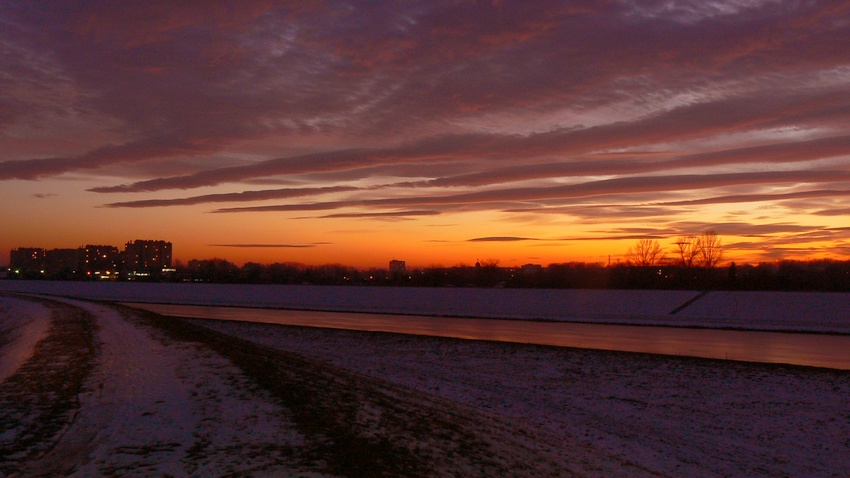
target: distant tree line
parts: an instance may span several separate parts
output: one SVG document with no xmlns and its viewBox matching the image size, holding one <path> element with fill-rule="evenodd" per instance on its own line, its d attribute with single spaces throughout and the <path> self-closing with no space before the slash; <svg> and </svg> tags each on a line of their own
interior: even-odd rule
<svg viewBox="0 0 850 478">
<path fill-rule="evenodd" d="M 699 290 L 718 289 L 741 290 L 850 291 L 850 261 L 824 260 L 767 262 L 720 267 L 723 252 L 720 238 L 712 230 L 696 236 L 683 236 L 674 241 L 672 250 L 665 252 L 656 239 L 640 239 L 626 252 L 626 262 L 613 264 L 575 262 L 550 264 L 546 266 L 529 264 L 521 267 L 500 267 L 498 259 L 485 260 L 474 265 L 438 266 L 397 270 L 378 268 L 363 269 L 337 264 L 311 266 L 295 263 L 262 264 L 250 262 L 240 267 L 224 259 L 194 260 L 185 265 L 176 264 L 172 273 L 135 279 L 157 281 L 265 284 L 357 285 L 421 287 L 474 287 L 608 289 L 676 289 Z M 16 276 L 10 273 L 9 278 L 45 279 L 50 277 L 27 275 Z"/>
<path fill-rule="evenodd" d="M 174 274 L 148 278 L 155 281 L 268 284 L 357 285 L 363 286 L 529 288 L 613 289 L 760 290 L 833 291 L 850 292 L 850 261 L 837 261 L 833 260 L 765 262 L 753 265 L 732 263 L 725 267 L 689 267 L 671 263 L 649 266 L 624 263 L 612 264 L 575 262 L 550 264 L 546 266 L 500 267 L 497 261 L 488 261 L 474 266 L 460 265 L 449 267 L 437 266 L 396 271 L 380 268 L 363 269 L 337 264 L 314 266 L 292 263 L 259 264 L 248 263 L 241 267 L 222 259 L 191 261 L 191 266 L 177 266 Z"/>
</svg>

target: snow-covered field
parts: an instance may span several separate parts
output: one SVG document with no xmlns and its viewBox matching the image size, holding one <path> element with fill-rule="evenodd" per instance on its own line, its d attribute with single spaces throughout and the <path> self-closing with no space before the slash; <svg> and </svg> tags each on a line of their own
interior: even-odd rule
<svg viewBox="0 0 850 478">
<path fill-rule="evenodd" d="M 618 476 L 706 476 L 789 477 L 850 476 L 850 373 L 841 371 L 573 349 L 375 333 L 192 319 L 195 323 L 362 373 L 399 383 L 503 417 L 517 419 L 565 443 L 581 443 L 592 459 L 577 453 L 576 458 L 631 464 L 620 468 Z"/>
<path fill-rule="evenodd" d="M 0 476 L 152 476 L 364 476 L 362 469 L 349 468 L 359 458 L 380 457 L 367 464 L 389 476 L 850 476 L 850 373 L 845 371 L 363 332 L 192 319 L 188 337 L 173 334 L 143 313 L 108 305 L 63 298 L 60 305 L 0 295 L 0 361 L 15 356 L 0 383 Z M 45 293 L 118 300 L 278 306 L 309 308 L 342 308 L 358 289 L 363 296 L 355 307 L 399 307 L 383 299 L 406 301 L 405 310 L 443 299 L 455 311 L 496 310 L 478 302 L 511 291 L 445 290 L 436 296 L 424 289 L 332 288 L 116 284 L 31 283 L 0 281 Z M 535 310 L 564 314 L 551 304 L 584 313 L 598 303 L 605 313 L 586 317 L 608 320 L 621 314 L 633 291 L 517 291 L 499 298 L 500 305 L 518 311 L 512 300 L 537 298 Z M 846 295 L 789 294 L 785 309 L 806 310 L 820 323 L 835 327 L 846 304 Z M 87 370 L 66 409 L 54 411 L 38 389 L 64 384 L 62 364 L 78 363 Z M 637 321 L 666 316 L 697 293 L 661 291 L 635 302 L 644 313 L 630 316 Z M 723 291 L 690 304 L 701 322 L 707 313 L 725 321 Z M 94 323 L 92 338 L 62 342 L 71 312 Z M 781 296 L 740 293 L 739 297 L 767 304 Z M 225 335 L 225 340 L 204 339 L 196 330 L 215 330 Z M 758 312 L 741 306 L 734 318 Z M 77 355 L 56 353 L 56 347 L 78 350 Z"/>
<path fill-rule="evenodd" d="M 186 476 L 214 476 L 229 473 L 260 473 L 270 468 L 279 474 L 299 471 L 298 466 L 287 462 L 286 450 L 298 445 L 302 439 L 288 419 L 288 413 L 226 360 L 195 345 L 170 341 L 154 331 L 125 320 L 113 309 L 95 304 L 66 301 L 93 315 L 97 323 L 98 361 L 78 396 L 79 404 L 53 444 L 37 446 L 46 450 L 27 457 L 28 449 L 13 453 L 17 441 L 24 440 L 29 430 L 25 424 L 5 422 L 0 434 L 0 477 L 5 464 L 9 476 Z M 43 306 L 0 297 L 5 309 L 4 318 L 22 317 Z M 24 370 L 13 384 L 3 383 L 3 394 L 20 385 L 22 377 L 44 378 L 47 373 L 37 370 Z M 28 356 L 37 352 L 29 337 L 22 336 L 17 340 L 29 345 Z M 9 419 L 20 406 L 20 402 L 12 409 L 4 409 Z M 22 413 L 34 413 L 24 408 Z"/>
<path fill-rule="evenodd" d="M 850 408 L 850 373 L 831 370 L 376 333 L 192 319 L 191 323 L 226 334 L 224 350 L 244 350 L 239 338 L 268 348 L 260 363 L 268 373 L 295 374 L 294 378 L 272 378 L 272 385 L 211 342 L 177 337 L 151 324 L 144 314 L 112 306 L 64 299 L 62 308 L 50 307 L 54 325 L 36 347 L 21 334 L 0 347 L 0 353 L 24 339 L 31 357 L 0 386 L 5 415 L 0 421 L 0 475 L 131 476 L 217 476 L 231 474 L 258 476 L 362 476 L 362 472 L 327 465 L 340 450 L 330 451 L 341 422 L 373 453 L 401 454 L 411 461 L 387 476 L 850 476 Z M 38 378 L 49 384 L 50 375 L 33 367 L 48 340 L 60 340 L 65 327 L 56 327 L 57 311 L 85 310 L 96 325 L 90 369 L 68 410 L 52 417 L 49 406 L 37 411 L 15 400 L 15 392 Z M 1 296 L 3 325 L 31 315 L 44 316 L 44 305 Z M 31 418 L 59 421 L 62 426 L 23 449 L 17 445 L 27 438 Z M 51 368 L 64 359 L 54 352 L 41 360 Z M 271 351 L 278 351 L 295 360 L 275 362 Z M 339 410 L 345 412 L 329 425 L 322 423 Z M 317 439 L 312 420 L 325 427 Z M 288 402 L 279 390 L 295 390 Z M 303 400 L 317 409 L 305 415 Z"/>
<path fill-rule="evenodd" d="M 850 293 L 742 292 L 718 291 L 702 293 L 696 291 L 636 290 L 506 289 L 356 287 L 332 286 L 127 283 L 25 281 L 0 281 L 0 291 L 53 294 L 100 300 L 205 305 L 216 305 L 443 316 L 480 317 L 710 327 L 750 329 L 850 333 Z"/>
<path fill-rule="evenodd" d="M 210 336 L 200 328 L 122 308 L 63 299 L 60 303 L 44 302 L 51 311 L 51 329 L 30 351 L 30 358 L 0 386 L 0 476 L 508 476 L 587 476 L 597 470 L 610 477 L 630 465 L 574 447 L 520 421 L 494 416 L 456 402 L 418 392 L 406 386 L 337 367 L 285 351 L 277 351 L 227 337 Z M 0 295 L 7 317 L 19 316 L 28 308 Z"/>
</svg>

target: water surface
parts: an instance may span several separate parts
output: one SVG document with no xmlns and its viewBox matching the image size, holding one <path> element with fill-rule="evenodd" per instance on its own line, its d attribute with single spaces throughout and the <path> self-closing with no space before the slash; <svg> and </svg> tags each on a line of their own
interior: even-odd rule
<svg viewBox="0 0 850 478">
<path fill-rule="evenodd" d="M 269 309 L 230 307 L 132 303 L 128 305 L 164 315 L 367 331 L 374 331 L 480 340 L 486 340 L 570 347 L 770 363 L 780 363 L 850 370 L 850 336 L 842 335 L 745 331 L 672 327 L 595 324 L 517 320 L 464 318 Z"/>
</svg>

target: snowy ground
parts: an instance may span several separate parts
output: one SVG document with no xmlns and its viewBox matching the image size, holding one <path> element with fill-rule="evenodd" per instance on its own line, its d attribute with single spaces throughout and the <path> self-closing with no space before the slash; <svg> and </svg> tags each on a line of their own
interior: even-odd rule
<svg viewBox="0 0 850 478">
<path fill-rule="evenodd" d="M 620 469 L 623 475 L 683 476 L 850 477 L 850 373 L 830 370 L 707 360 L 387 334 L 192 319 L 208 327 L 369 375 L 400 383 L 502 417 L 518 419 L 567 443 L 578 442 L 617 462 L 633 464 L 633 468 Z"/>
<path fill-rule="evenodd" d="M 0 291 L 51 294 L 110 301 L 235 306 L 421 315 L 522 319 L 733 328 L 755 330 L 808 331 L 850 334 L 850 293 L 763 292 L 636 290 L 505 289 L 366 287 L 287 285 L 180 284 L 115 282 L 117 283 L 0 280 Z"/>
<path fill-rule="evenodd" d="M 38 303 L 20 299 L 6 298 L 4 302 L 0 302 L 0 383 L 17 371 L 24 362 L 29 358 L 36 343 L 44 337 L 48 330 L 50 313 L 46 307 Z"/>
<path fill-rule="evenodd" d="M 0 476 L 62 475 L 177 476 L 559 476 L 850 476 L 850 373 L 829 370 L 385 334 L 192 319 L 191 325 L 117 307 L 68 299 L 41 303 L 0 296 L 0 358 L 13 349 L 24 356 L 0 385 Z M 54 387 L 53 394 L 40 399 L 44 383 Z M 80 383 L 68 400 L 68 384 Z"/>
<path fill-rule="evenodd" d="M 571 445 L 531 427 L 431 395 L 420 394 L 406 386 L 352 372 L 294 354 L 267 349 L 175 321 L 117 307 L 65 299 L 60 302 L 43 301 L 52 313 L 50 331 L 30 349 L 30 357 L 0 386 L 0 476 L 556 476 L 586 476 L 600 470 L 608 476 L 629 465 L 579 448 L 569 456 Z M 21 316 L 28 308 L 1 296 L 6 317 Z"/>
<path fill-rule="evenodd" d="M 113 309 L 95 304 L 67 301 L 91 314 L 96 322 L 96 362 L 77 395 L 78 403 L 65 413 L 71 414 L 55 437 L 48 437 L 28 449 L 13 454 L 15 443 L 30 434 L 27 423 L 6 422 L 0 434 L 0 473 L 25 476 L 124 476 L 183 475 L 210 476 L 229 473 L 293 472 L 299 468 L 287 461 L 291 451 L 302 439 L 288 421 L 287 413 L 225 359 L 194 345 L 167 340 L 162 334 L 124 319 Z M 29 367 L 3 384 L 2 395 L 7 396 L 12 388 L 26 386 L 26 381 L 49 376 L 49 372 Z M 23 316 L 29 309 L 4 299 L 9 314 Z M 16 411 L 34 413 L 18 403 L 3 411 L 9 419 Z M 61 340 L 62 331 L 55 328 L 50 332 L 54 339 Z M 50 410 L 42 410 L 37 418 L 51 419 Z M 36 359 L 40 351 L 33 346 L 28 353 Z M 57 307 L 53 313 L 61 315 L 65 310 Z M 241 453 L 231 453 L 237 447 Z"/>
</svg>

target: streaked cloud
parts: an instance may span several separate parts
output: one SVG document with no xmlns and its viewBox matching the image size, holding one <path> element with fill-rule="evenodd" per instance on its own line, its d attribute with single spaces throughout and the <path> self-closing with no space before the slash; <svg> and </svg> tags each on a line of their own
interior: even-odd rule
<svg viewBox="0 0 850 478">
<path fill-rule="evenodd" d="M 358 190 L 350 186 L 336 186 L 334 187 L 306 188 L 288 188 L 268 190 L 258 190 L 233 193 L 226 193 L 212 194 L 174 199 L 157 199 L 130 201 L 106 204 L 107 207 L 123 207 L 138 208 L 151 207 L 180 206 L 220 202 L 246 202 L 309 196 Z"/>
<path fill-rule="evenodd" d="M 217 247 L 240 248 L 309 248 L 316 247 L 316 244 L 211 244 L 208 246 Z"/>
<path fill-rule="evenodd" d="M 405 211 L 379 212 L 377 213 L 341 213 L 319 216 L 322 219 L 358 218 L 365 219 L 402 219 L 421 216 L 430 216 L 439 215 L 441 211 L 431 210 L 407 210 Z"/>
<path fill-rule="evenodd" d="M 221 213 L 246 212 L 277 212 L 332 209 L 347 207 L 390 207 L 395 208 L 413 205 L 463 205 L 510 201 L 564 200 L 620 194 L 664 192 L 676 188 L 693 190 L 745 185 L 814 183 L 827 181 L 844 180 L 850 181 L 850 171 L 818 171 L 796 170 L 749 173 L 624 177 L 557 186 L 504 188 L 444 195 L 413 196 L 373 199 L 359 199 L 343 201 L 221 208 L 215 211 Z"/>
<path fill-rule="evenodd" d="M 535 241 L 539 239 L 525 237 L 505 236 L 493 236 L 489 237 L 483 237 L 468 239 L 467 242 L 508 242 L 531 241 Z"/>
<path fill-rule="evenodd" d="M 785 193 L 767 194 L 744 194 L 704 198 L 682 201 L 673 201 L 657 204 L 660 206 L 671 206 L 704 205 L 711 204 L 759 202 L 796 199 L 805 198 L 820 198 L 827 197 L 832 198 L 850 196 L 850 190 L 824 189 L 826 190 L 809 190 Z"/>
<path fill-rule="evenodd" d="M 812 212 L 812 214 L 824 216 L 845 216 L 850 215 L 850 207 L 845 208 L 838 208 L 821 210 Z"/>
<path fill-rule="evenodd" d="M 45 199 L 57 194 L 43 184 L 63 181 L 62 198 L 85 204 L 86 214 L 144 214 L 147 208 L 169 208 L 156 213 L 175 214 L 187 206 L 216 204 L 205 211 L 232 214 L 276 214 L 282 218 L 326 222 L 364 219 L 416 224 L 435 216 L 474 214 L 489 221 L 478 239 L 499 238 L 504 224 L 530 226 L 529 237 L 594 238 L 603 235 L 620 240 L 684 233 L 700 217 L 740 239 L 759 231 L 765 247 L 777 250 L 804 240 L 794 228 L 832 232 L 819 239 L 838 252 L 843 237 L 830 228 L 850 213 L 845 203 L 850 191 L 850 28 L 850 4 L 839 2 L 566 2 L 338 2 L 276 2 L 249 0 L 232 5 L 156 1 L 130 5 L 119 2 L 27 2 L 12 0 L 0 6 L 0 182 L 39 186 L 32 198 Z M 581 227 L 575 234 L 545 233 L 544 227 Z M 224 220 L 222 215 L 202 213 L 202 221 Z M 74 195 L 67 185 L 84 184 Z"/>
</svg>

